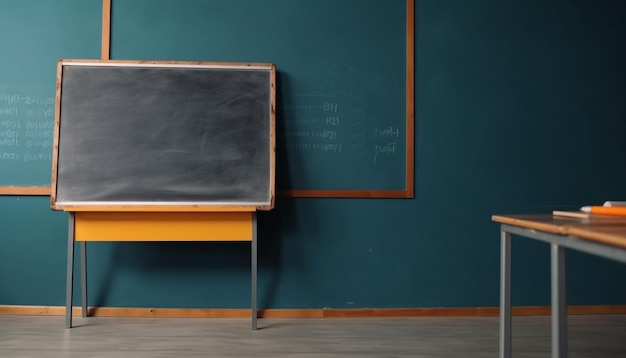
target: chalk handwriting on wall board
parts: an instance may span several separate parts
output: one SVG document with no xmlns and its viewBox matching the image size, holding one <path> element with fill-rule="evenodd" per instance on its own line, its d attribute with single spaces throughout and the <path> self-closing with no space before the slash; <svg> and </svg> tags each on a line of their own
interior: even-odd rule
<svg viewBox="0 0 626 358">
<path fill-rule="evenodd" d="M 0 185 L 7 184 L 14 184 L 28 180 L 34 185 L 48 185 L 50 180 L 50 168 L 52 156 L 54 117 L 54 87 L 47 88 L 39 86 L 30 86 L 18 87 L 5 85 L 0 87 L 0 160 L 3 174 L 0 180 Z"/>
</svg>

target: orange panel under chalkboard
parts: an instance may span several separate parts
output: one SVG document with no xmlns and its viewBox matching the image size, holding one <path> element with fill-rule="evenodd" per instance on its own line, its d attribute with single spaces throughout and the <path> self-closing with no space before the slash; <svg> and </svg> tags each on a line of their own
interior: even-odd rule
<svg viewBox="0 0 626 358">
<path fill-rule="evenodd" d="M 127 212 L 75 212 L 75 241 L 252 241 L 253 227 L 252 212 L 226 212 L 220 213 L 190 212 L 151 212 L 147 213 Z"/>
</svg>

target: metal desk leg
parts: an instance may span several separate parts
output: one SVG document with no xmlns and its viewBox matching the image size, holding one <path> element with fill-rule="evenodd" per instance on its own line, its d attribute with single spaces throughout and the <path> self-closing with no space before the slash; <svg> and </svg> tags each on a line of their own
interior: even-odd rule
<svg viewBox="0 0 626 358">
<path fill-rule="evenodd" d="M 87 269 L 86 246 L 86 242 L 81 240 L 80 245 L 81 267 L 81 282 L 82 304 L 82 317 L 88 317 L 88 310 L 87 287 Z"/>
<path fill-rule="evenodd" d="M 257 217 L 256 213 L 252 213 L 252 231 L 251 254 L 251 307 L 252 327 L 252 331 L 257 329 L 257 266 Z"/>
<path fill-rule="evenodd" d="M 500 304 L 500 321 L 499 344 L 499 358 L 511 358 L 511 234 L 505 231 L 501 227 L 501 253 Z"/>
<path fill-rule="evenodd" d="M 567 348 L 567 315 L 566 296 L 565 273 L 565 249 L 557 244 L 551 244 L 551 270 L 552 290 L 551 294 L 552 306 L 552 358 L 567 358 L 568 353 Z"/>
<path fill-rule="evenodd" d="M 66 328 L 72 328 L 72 311 L 73 289 L 74 253 L 74 213 L 70 212 L 68 222 L 68 240 L 67 263 L 66 290 Z"/>
</svg>

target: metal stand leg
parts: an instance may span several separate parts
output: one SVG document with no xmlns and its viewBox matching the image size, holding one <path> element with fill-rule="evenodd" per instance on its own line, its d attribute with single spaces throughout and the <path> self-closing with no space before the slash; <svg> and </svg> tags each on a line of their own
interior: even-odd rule
<svg viewBox="0 0 626 358">
<path fill-rule="evenodd" d="M 88 311 L 87 288 L 87 269 L 86 246 L 86 242 L 81 240 L 80 244 L 81 268 L 81 282 L 82 304 L 82 317 L 88 317 Z"/>
<path fill-rule="evenodd" d="M 500 283 L 501 287 L 500 294 L 500 327 L 499 338 L 500 342 L 499 349 L 499 358 L 511 358 L 511 234 L 501 229 L 501 274 Z"/>
<path fill-rule="evenodd" d="M 68 240 L 67 263 L 66 290 L 66 328 L 72 328 L 72 313 L 73 291 L 73 282 L 74 260 L 74 213 L 70 212 L 68 222 Z"/>
<path fill-rule="evenodd" d="M 567 313 L 566 298 L 565 275 L 565 249 L 557 244 L 551 244 L 551 252 L 552 294 L 552 358 L 567 358 L 568 353 L 567 348 Z"/>
<path fill-rule="evenodd" d="M 252 327 L 252 331 L 257 329 L 257 266 L 257 217 L 256 213 L 252 213 L 252 231 L 251 254 L 251 307 Z"/>
</svg>

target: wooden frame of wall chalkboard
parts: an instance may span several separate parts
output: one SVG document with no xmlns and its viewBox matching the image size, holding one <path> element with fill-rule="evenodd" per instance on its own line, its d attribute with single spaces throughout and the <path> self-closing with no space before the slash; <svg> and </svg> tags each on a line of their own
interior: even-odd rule
<svg viewBox="0 0 626 358">
<path fill-rule="evenodd" d="M 275 68 L 274 64 L 165 61 L 128 61 L 62 60 L 58 63 L 54 138 L 52 166 L 51 207 L 55 210 L 80 211 L 241 211 L 270 210 L 274 207 L 275 185 Z"/>
<path fill-rule="evenodd" d="M 401 190 L 351 190 L 341 189 L 337 190 L 323 189 L 278 189 L 277 194 L 282 197 L 329 197 L 362 198 L 412 198 L 414 194 L 414 136 L 415 126 L 414 122 L 415 100 L 414 83 L 415 41 L 414 37 L 415 29 L 415 0 L 406 0 L 406 106 L 406 163 L 405 188 Z M 109 59 L 111 30 L 111 0 L 102 0 L 102 34 L 101 48 L 103 60 Z M 19 186 L 0 186 L 0 195 L 50 195 L 51 189 L 46 186 Z"/>
</svg>

